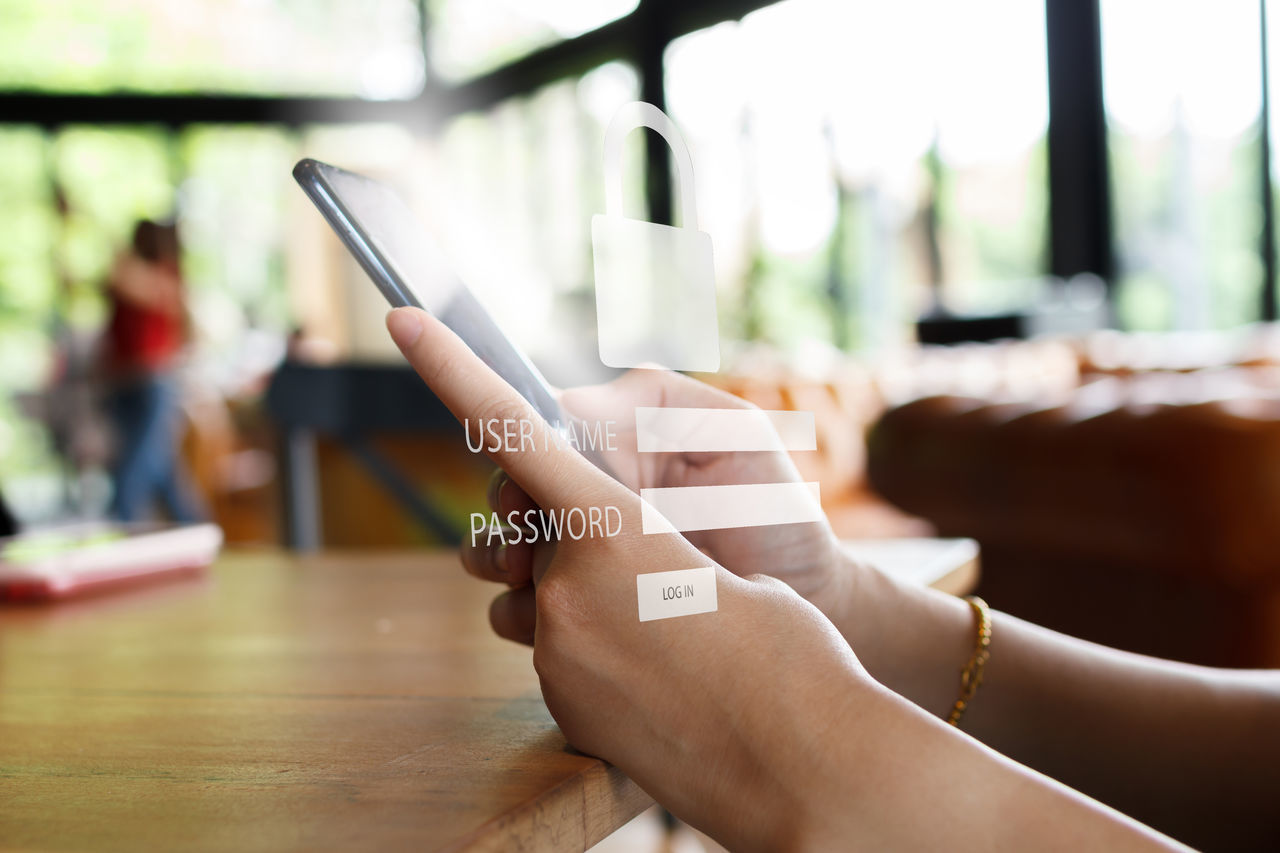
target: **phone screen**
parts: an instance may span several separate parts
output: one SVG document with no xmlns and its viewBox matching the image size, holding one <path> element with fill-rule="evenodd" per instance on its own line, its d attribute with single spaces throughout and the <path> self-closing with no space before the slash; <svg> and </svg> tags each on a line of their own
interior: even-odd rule
<svg viewBox="0 0 1280 853">
<path fill-rule="evenodd" d="M 306 158 L 294 167 L 293 176 L 393 307 L 414 306 L 431 312 L 462 338 L 476 355 L 521 394 L 545 420 L 554 425 L 563 423 L 563 413 L 548 383 L 534 365 L 515 347 L 447 263 L 425 227 L 395 192 L 375 180 Z"/>
</svg>

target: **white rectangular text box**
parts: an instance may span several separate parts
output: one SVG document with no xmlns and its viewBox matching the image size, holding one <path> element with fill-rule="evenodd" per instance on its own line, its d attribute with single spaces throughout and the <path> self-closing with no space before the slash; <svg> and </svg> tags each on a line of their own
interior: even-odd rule
<svg viewBox="0 0 1280 853">
<path fill-rule="evenodd" d="M 641 489 L 642 528 L 645 534 L 756 526 L 819 521 L 823 519 L 818 482 L 798 482 Z"/>
<path fill-rule="evenodd" d="M 641 622 L 716 611 L 717 607 L 715 567 L 710 566 L 691 569 L 641 574 L 636 576 L 639 618 Z"/>
<path fill-rule="evenodd" d="M 638 452 L 719 452 L 784 450 L 793 451 L 816 451 L 815 419 L 812 412 L 746 409 L 668 408 L 639 407 L 635 410 Z"/>
</svg>

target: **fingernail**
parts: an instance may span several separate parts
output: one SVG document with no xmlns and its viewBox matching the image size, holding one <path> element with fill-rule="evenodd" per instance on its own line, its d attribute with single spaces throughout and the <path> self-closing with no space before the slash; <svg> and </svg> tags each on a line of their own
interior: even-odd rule
<svg viewBox="0 0 1280 853">
<path fill-rule="evenodd" d="M 494 566 L 497 571 L 504 575 L 509 575 L 508 556 L 508 550 L 507 543 L 504 541 L 498 548 L 494 556 Z"/>
<path fill-rule="evenodd" d="M 387 314 L 386 325 L 393 340 L 402 351 L 412 345 L 418 338 L 422 331 L 422 324 L 420 318 L 411 309 L 397 308 Z"/>
</svg>

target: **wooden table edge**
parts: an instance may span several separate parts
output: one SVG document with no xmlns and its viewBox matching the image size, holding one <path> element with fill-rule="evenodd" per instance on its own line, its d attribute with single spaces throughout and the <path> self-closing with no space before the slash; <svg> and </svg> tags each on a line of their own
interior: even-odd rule
<svg viewBox="0 0 1280 853">
<path fill-rule="evenodd" d="M 939 577 L 929 584 L 931 588 L 956 596 L 961 596 L 969 594 L 977 587 L 981 574 L 981 561 L 980 554 L 976 552 L 973 557 L 949 572 Z"/>
<path fill-rule="evenodd" d="M 442 853 L 478 853 L 482 851 L 533 850 L 561 850 L 580 847 L 584 852 L 599 843 L 653 805 L 655 801 L 619 769 L 599 759 L 551 790 L 530 798 L 513 809 L 488 821 L 444 849 Z M 581 814 L 581 836 L 573 837 L 573 827 L 567 816 Z"/>
</svg>

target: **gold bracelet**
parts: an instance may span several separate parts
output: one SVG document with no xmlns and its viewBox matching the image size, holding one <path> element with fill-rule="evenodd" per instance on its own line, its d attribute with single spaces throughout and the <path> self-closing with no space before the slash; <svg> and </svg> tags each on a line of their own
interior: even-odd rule
<svg viewBox="0 0 1280 853">
<path fill-rule="evenodd" d="M 992 627 L 990 611 L 985 601 L 977 596 L 966 596 L 965 599 L 972 608 L 977 624 L 975 646 L 971 656 L 961 673 L 961 681 L 960 693 L 947 719 L 948 724 L 957 726 L 966 709 L 982 682 L 985 665 L 989 661 Z"/>
</svg>

